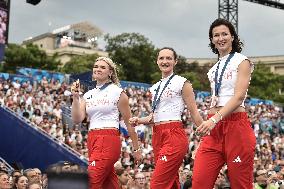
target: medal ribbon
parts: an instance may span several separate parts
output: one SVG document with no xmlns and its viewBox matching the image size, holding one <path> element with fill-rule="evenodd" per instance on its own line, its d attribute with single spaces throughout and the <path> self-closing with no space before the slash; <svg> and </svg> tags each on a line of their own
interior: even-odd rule
<svg viewBox="0 0 284 189">
<path fill-rule="evenodd" d="M 155 94 L 155 95 L 152 105 L 152 112 L 154 112 L 158 105 L 160 101 L 161 96 L 163 92 L 168 85 L 170 81 L 174 76 L 174 73 L 168 80 L 165 85 L 160 94 L 158 98 L 158 92 L 159 92 L 162 81 L 160 81 L 160 83 Z"/>
<path fill-rule="evenodd" d="M 224 72 L 229 62 L 234 55 L 236 53 L 231 53 L 227 59 L 224 66 L 223 67 L 223 68 L 220 75 L 219 80 L 217 80 L 218 76 L 218 72 L 220 64 L 221 61 L 219 60 L 216 71 L 215 72 L 215 80 L 214 78 L 215 84 L 215 96 L 218 96 L 220 91 L 222 80 Z"/>
<path fill-rule="evenodd" d="M 113 82 L 107 82 L 109 83 L 105 83 L 102 87 L 99 88 L 100 91 L 104 90 L 107 86 L 111 84 Z M 95 89 L 97 85 L 97 82 L 95 82 Z"/>
</svg>

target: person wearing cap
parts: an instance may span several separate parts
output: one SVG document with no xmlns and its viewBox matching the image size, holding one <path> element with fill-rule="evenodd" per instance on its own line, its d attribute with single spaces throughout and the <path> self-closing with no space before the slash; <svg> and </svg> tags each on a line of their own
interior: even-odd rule
<svg viewBox="0 0 284 189">
<path fill-rule="evenodd" d="M 200 144 L 195 157 L 193 172 L 193 189 L 208 189 L 213 187 L 220 170 L 225 163 L 228 167 L 228 175 L 232 189 L 253 189 L 253 168 L 256 139 L 245 109 L 244 102 L 246 98 L 252 72 L 254 67 L 247 57 L 241 54 L 242 48 L 242 44 L 232 24 L 228 21 L 224 19 L 216 19 L 211 25 L 209 31 L 210 46 L 213 52 L 218 55 L 219 61 L 208 71 L 208 77 L 210 82 L 212 95 L 210 108 L 208 114 L 209 119 L 205 121 L 197 128 L 196 133 L 202 136 Z"/>
<path fill-rule="evenodd" d="M 87 142 L 89 161 L 88 169 L 89 175 L 89 183 L 90 189 L 118 189 L 119 187 L 117 175 L 115 173 L 114 164 L 119 159 L 121 152 L 121 145 L 119 129 L 119 115 L 120 113 L 127 127 L 130 138 L 132 139 L 134 156 L 135 160 L 140 160 L 141 154 L 138 144 L 138 138 L 133 128 L 129 124 L 129 118 L 131 117 L 131 113 L 127 96 L 123 89 L 118 86 L 119 82 L 117 74 L 116 66 L 110 58 L 104 57 L 100 57 L 96 59 L 93 68 L 93 80 L 95 80 L 95 88 L 88 91 L 80 98 L 80 85 L 79 81 L 74 82 L 71 87 L 73 97 L 72 110 L 71 112 L 73 121 L 76 123 L 80 123 L 88 116 L 90 122 Z"/>
<path fill-rule="evenodd" d="M 131 124 L 135 125 L 142 124 L 153 124 L 153 134 L 152 141 L 154 154 L 155 168 L 150 183 L 150 189 L 162 189 L 180 188 L 178 172 L 179 168 L 188 149 L 188 138 L 183 128 L 183 125 L 181 120 L 181 116 L 186 106 L 195 124 L 199 126 L 203 121 L 198 111 L 194 96 L 192 85 L 190 83 L 186 78 L 174 74 L 174 68 L 178 61 L 177 54 L 173 48 L 165 47 L 158 52 L 157 59 L 157 63 L 162 75 L 162 79 L 155 84 L 149 89 L 152 96 L 152 112 L 149 116 L 140 118 L 134 117 L 130 119 Z"/>
</svg>

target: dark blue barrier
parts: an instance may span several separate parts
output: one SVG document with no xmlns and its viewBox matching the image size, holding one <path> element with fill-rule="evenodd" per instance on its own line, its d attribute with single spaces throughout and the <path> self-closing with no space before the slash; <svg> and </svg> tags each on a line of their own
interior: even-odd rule
<svg viewBox="0 0 284 189">
<path fill-rule="evenodd" d="M 120 81 L 121 87 L 124 88 L 138 88 L 145 91 L 149 89 L 152 85 L 150 84 L 137 82 L 125 81 Z"/>
<path fill-rule="evenodd" d="M 0 44 L 0 64 L 4 58 L 5 46 L 5 44 L 1 43 Z"/>
<path fill-rule="evenodd" d="M 36 167 L 44 170 L 50 165 L 56 163 L 60 161 L 68 161 L 76 163 L 83 166 L 87 166 L 87 161 L 80 159 L 79 155 L 70 149 L 50 138 L 50 136 L 46 134 L 38 128 L 34 126 L 29 125 L 24 119 L 17 117 L 14 113 L 7 109 L 0 107 L 0 156 L 4 159 L 10 164 L 15 162 L 19 162 L 26 168 L 32 168 Z"/>
<path fill-rule="evenodd" d="M 70 80 L 71 82 L 75 80 L 80 79 L 80 81 L 88 86 L 87 89 L 93 88 L 92 87 L 93 84 L 92 79 L 92 71 L 88 71 L 90 72 L 87 72 L 79 74 L 74 74 L 70 76 Z M 121 87 L 124 88 L 138 88 L 144 90 L 148 90 L 149 87 L 151 87 L 151 84 L 137 82 L 125 81 L 120 81 Z"/>
<path fill-rule="evenodd" d="M 82 73 L 78 74 L 72 74 L 70 77 L 71 79 L 76 80 L 78 79 L 88 81 L 92 81 L 92 71 L 89 71 L 87 72 Z"/>
</svg>

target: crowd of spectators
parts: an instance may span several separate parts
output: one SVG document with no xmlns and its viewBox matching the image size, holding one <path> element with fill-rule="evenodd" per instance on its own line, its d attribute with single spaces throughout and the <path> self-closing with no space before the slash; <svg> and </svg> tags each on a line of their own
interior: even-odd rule
<svg viewBox="0 0 284 189">
<path fill-rule="evenodd" d="M 87 129 L 81 125 L 67 125 L 62 118 L 62 107 L 70 107 L 71 102 L 69 86 L 65 83 L 60 83 L 54 80 L 48 81 L 45 77 L 42 80 L 36 83 L 25 82 L 21 83 L 19 81 L 1 80 L 0 85 L 0 104 L 9 108 L 15 112 L 20 116 L 22 116 L 57 140 L 71 147 L 83 157 L 87 159 Z M 260 104 L 254 105 L 246 106 L 247 111 L 257 138 L 257 143 L 255 157 L 255 172 L 254 176 L 255 188 L 284 188 L 284 116 L 282 106 Z M 122 151 L 120 159 L 115 165 L 117 173 L 122 188 L 138 189 L 149 188 L 149 182 L 154 166 L 154 160 L 151 142 L 152 133 L 150 125 L 139 125 L 135 128 L 139 136 L 139 142 L 141 147 L 143 158 L 141 162 L 135 163 L 131 151 L 131 139 L 121 133 Z M 193 133 L 196 128 L 185 109 L 182 118 L 185 130 L 188 136 L 189 144 L 189 148 L 179 172 L 181 186 L 184 188 L 191 188 L 191 181 L 192 169 L 194 161 L 194 153 L 199 143 L 199 138 Z M 133 116 L 144 116 L 150 114 L 151 104 L 151 97 L 148 91 L 132 88 L 126 88 L 125 90 L 128 96 Z M 19 176 L 17 180 L 8 178 L 14 178 L 14 174 L 0 173 L 0 189 L 7 179 L 11 186 L 21 185 L 17 182 L 32 183 L 24 170 L 17 173 L 25 176 Z M 197 95 L 196 99 L 199 110 L 204 119 L 206 119 L 210 98 Z M 225 165 L 220 172 L 214 188 L 229 188 L 230 186 L 227 176 L 227 170 Z M 42 187 L 46 177 L 40 177 L 40 183 Z"/>
<path fill-rule="evenodd" d="M 60 179 L 60 175 L 68 174 L 71 175 L 81 175 L 79 176 L 86 175 L 86 179 L 87 177 L 87 171 L 85 168 L 67 161 L 63 161 L 55 164 L 50 165 L 47 170 L 43 173 L 40 169 L 36 168 L 31 168 L 20 170 L 16 170 L 16 169 L 11 172 L 7 169 L 5 164 L 1 162 L 0 163 L 0 189 L 47 189 L 48 187 L 48 182 L 50 182 L 51 181 L 50 177 L 55 177 L 55 180 L 58 180 L 59 177 Z M 61 189 L 64 189 L 69 187 L 65 187 Z M 81 178 L 79 177 L 77 176 L 77 178 Z"/>
<path fill-rule="evenodd" d="M 43 130 L 44 132 L 48 133 L 51 137 L 56 139 L 61 142 L 66 144 L 72 148 L 83 156 L 87 157 L 86 144 L 86 139 L 85 132 L 80 132 L 79 125 L 68 125 L 62 121 L 62 112 L 61 107 L 66 106 L 70 104 L 69 99 L 68 92 L 69 86 L 65 83 L 59 83 L 58 81 L 52 80 L 48 82 L 44 76 L 40 82 L 31 84 L 29 81 L 21 83 L 17 79 L 14 83 L 9 80 L 2 80 L 0 83 L 0 104 L 9 108 L 15 112 L 20 116 L 24 117 L 32 124 Z"/>
</svg>

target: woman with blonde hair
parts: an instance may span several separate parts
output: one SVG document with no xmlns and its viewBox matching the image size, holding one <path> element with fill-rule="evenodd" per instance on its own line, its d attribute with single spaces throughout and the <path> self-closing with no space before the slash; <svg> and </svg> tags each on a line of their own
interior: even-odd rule
<svg viewBox="0 0 284 189">
<path fill-rule="evenodd" d="M 129 135 L 133 142 L 133 150 L 135 159 L 138 160 L 142 157 L 138 146 L 138 138 L 134 129 L 129 124 L 129 118 L 131 117 L 131 113 L 126 93 L 118 86 L 119 82 L 117 74 L 116 66 L 110 58 L 104 57 L 100 57 L 95 60 L 93 71 L 93 79 L 96 85 L 95 88 L 88 91 L 84 94 L 82 99 L 79 95 L 80 84 L 79 81 L 74 82 L 71 88 L 73 96 L 72 111 L 72 118 L 75 123 L 81 123 L 87 115 L 90 120 L 87 145 L 88 145 L 89 167 L 88 165 L 89 179 L 89 187 L 92 189 L 114 189 L 119 188 L 118 179 L 114 169 L 114 163 L 119 159 L 121 151 L 121 146 L 119 128 L 119 115 L 120 113 L 128 129 Z"/>
</svg>

